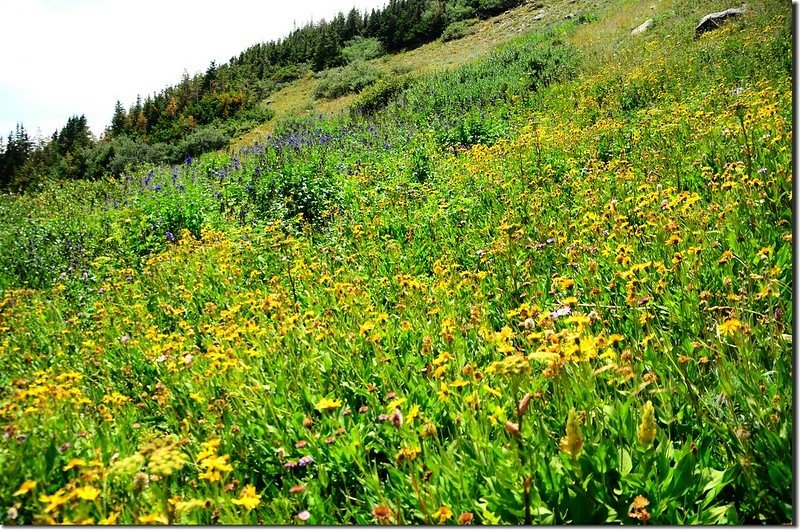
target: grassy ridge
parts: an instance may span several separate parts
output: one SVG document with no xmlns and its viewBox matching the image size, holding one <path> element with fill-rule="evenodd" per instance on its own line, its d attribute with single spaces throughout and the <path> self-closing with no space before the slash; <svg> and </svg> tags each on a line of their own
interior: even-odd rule
<svg viewBox="0 0 800 530">
<path fill-rule="evenodd" d="M 792 342 L 790 11 L 779 2 L 754 2 L 747 17 L 693 41 L 695 17 L 720 6 L 677 1 L 658 4 L 654 29 L 636 39 L 614 3 L 583 19 L 513 41 L 484 61 L 415 82 L 372 118 L 346 117 L 288 122 L 267 141 L 232 155 L 213 155 L 117 184 L 74 184 L 37 195 L 2 199 L 3 297 L 0 303 L 0 353 L 5 365 L 0 396 L 2 499 L 19 522 L 350 523 L 602 523 L 782 523 L 791 521 Z"/>
</svg>

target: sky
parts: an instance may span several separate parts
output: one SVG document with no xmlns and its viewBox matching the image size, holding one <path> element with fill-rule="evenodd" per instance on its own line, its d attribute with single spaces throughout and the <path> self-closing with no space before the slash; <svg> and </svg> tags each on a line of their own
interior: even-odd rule
<svg viewBox="0 0 800 530">
<path fill-rule="evenodd" d="M 212 60 L 223 63 L 255 43 L 279 39 L 306 22 L 332 18 L 338 11 L 348 12 L 353 6 L 362 11 L 384 6 L 387 0 L 0 0 L 0 33 L 5 44 L 0 69 L 0 135 L 4 138 L 21 121 L 32 138 L 40 131 L 45 138 L 60 129 L 71 115 L 85 115 L 94 134 L 98 136 L 110 123 L 116 101 L 120 100 L 127 110 L 139 95 L 154 94 L 167 86 L 177 84 L 185 70 L 191 75 L 205 70 Z"/>
</svg>

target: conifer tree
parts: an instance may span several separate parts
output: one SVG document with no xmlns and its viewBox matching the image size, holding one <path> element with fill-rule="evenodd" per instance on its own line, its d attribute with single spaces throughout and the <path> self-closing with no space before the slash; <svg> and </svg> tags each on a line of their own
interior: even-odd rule
<svg viewBox="0 0 800 530">
<path fill-rule="evenodd" d="M 121 102 L 117 99 L 114 112 L 111 123 L 111 132 L 113 136 L 118 136 L 124 133 L 127 116 L 127 114 Z"/>
</svg>

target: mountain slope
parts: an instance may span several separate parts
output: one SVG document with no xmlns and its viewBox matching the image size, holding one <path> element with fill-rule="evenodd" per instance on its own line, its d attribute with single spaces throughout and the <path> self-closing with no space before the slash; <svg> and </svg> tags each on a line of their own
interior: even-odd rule
<svg viewBox="0 0 800 530">
<path fill-rule="evenodd" d="M 0 201 L 0 264 L 4 291 L 0 306 L 0 422 L 7 435 L 0 442 L 1 496 L 13 521 L 225 524 L 530 523 L 782 524 L 792 522 L 793 356 L 791 12 L 782 1 L 755 0 L 746 15 L 696 39 L 693 26 L 722 3 L 661 0 L 650 5 L 612 1 L 517 38 L 475 62 L 421 77 L 362 113 L 293 119 L 235 154 L 216 153 L 115 183 L 77 183 Z M 654 25 L 640 36 L 629 33 L 649 17 Z"/>
</svg>

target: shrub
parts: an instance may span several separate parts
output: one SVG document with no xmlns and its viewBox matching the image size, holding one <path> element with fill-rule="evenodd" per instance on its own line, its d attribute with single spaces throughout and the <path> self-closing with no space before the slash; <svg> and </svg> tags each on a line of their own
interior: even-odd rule
<svg viewBox="0 0 800 530">
<path fill-rule="evenodd" d="M 262 180 L 261 184 L 254 192 L 254 200 L 257 216 L 264 220 L 279 217 L 289 221 L 301 214 L 303 221 L 318 226 L 324 224 L 332 207 L 338 203 L 338 194 L 333 184 L 333 177 L 326 172 L 320 172 L 318 165 L 312 163 L 288 165 Z"/>
<path fill-rule="evenodd" d="M 174 153 L 173 160 L 178 161 L 182 160 L 189 156 L 194 157 L 206 152 L 223 148 L 227 146 L 230 140 L 230 136 L 221 127 L 214 125 L 201 127 L 184 138 L 175 148 Z"/>
<path fill-rule="evenodd" d="M 446 23 L 451 24 L 455 22 L 478 17 L 477 16 L 477 11 L 473 7 L 456 3 L 457 4 L 448 4 L 446 8 L 445 15 Z"/>
<path fill-rule="evenodd" d="M 380 73 L 378 69 L 363 61 L 357 61 L 346 66 L 330 69 L 322 73 L 322 76 L 313 94 L 315 99 L 334 99 L 352 93 L 357 93 L 376 82 L 380 77 Z"/>
<path fill-rule="evenodd" d="M 475 32 L 474 24 L 478 21 L 475 17 L 471 19 L 461 20 L 452 23 L 445 29 L 440 38 L 442 42 L 446 42 L 459 39 Z"/>
<path fill-rule="evenodd" d="M 463 146 L 468 147 L 477 144 L 483 144 L 490 145 L 494 143 L 506 133 L 507 126 L 497 118 L 493 116 L 475 112 L 472 112 L 468 114 L 453 127 L 440 133 L 439 138 L 441 144 L 453 146 Z"/>
<path fill-rule="evenodd" d="M 392 76 L 390 77 L 382 78 L 362 92 L 358 100 L 352 107 L 352 113 L 355 115 L 369 116 L 388 106 L 389 102 L 406 89 L 410 84 L 410 79 L 407 77 Z"/>
<path fill-rule="evenodd" d="M 380 40 L 376 38 L 364 38 L 359 36 L 349 41 L 341 51 L 342 55 L 348 64 L 360 61 L 365 61 L 379 57 L 385 54 L 385 50 Z"/>
<path fill-rule="evenodd" d="M 141 140 L 125 136 L 113 139 L 112 144 L 113 155 L 111 156 L 108 168 L 109 173 L 115 176 L 121 176 L 123 172 L 130 171 L 143 165 L 158 165 L 168 162 L 171 158 L 170 154 L 171 150 L 169 146 L 163 143 L 149 144 Z"/>
</svg>

